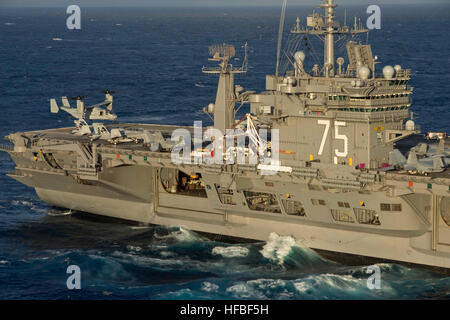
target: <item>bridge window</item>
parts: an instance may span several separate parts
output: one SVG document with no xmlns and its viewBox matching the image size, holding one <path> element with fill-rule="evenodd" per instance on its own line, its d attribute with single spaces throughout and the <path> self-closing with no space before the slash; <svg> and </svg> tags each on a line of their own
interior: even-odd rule
<svg viewBox="0 0 450 320">
<path fill-rule="evenodd" d="M 350 208 L 350 204 L 347 202 L 338 202 L 338 206 L 342 208 Z"/>
<path fill-rule="evenodd" d="M 380 206 L 381 211 L 385 211 L 400 212 L 402 211 L 402 207 L 401 204 L 387 204 L 381 203 Z"/>
<path fill-rule="evenodd" d="M 326 204 L 325 200 L 315 199 L 311 199 L 312 204 L 315 205 L 321 205 L 325 206 Z"/>
</svg>

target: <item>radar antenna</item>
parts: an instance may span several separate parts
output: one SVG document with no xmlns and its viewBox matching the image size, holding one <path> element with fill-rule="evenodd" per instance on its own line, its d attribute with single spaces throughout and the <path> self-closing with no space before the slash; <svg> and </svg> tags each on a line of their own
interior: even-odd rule
<svg viewBox="0 0 450 320">
<path fill-rule="evenodd" d="M 287 0 L 283 0 L 281 15 L 280 20 L 279 30 L 277 46 L 277 52 L 276 71 L 276 76 L 277 78 L 279 73 L 279 69 L 281 50 L 282 40 L 284 27 L 285 15 L 286 8 L 287 4 Z"/>
<path fill-rule="evenodd" d="M 307 27 L 301 27 L 298 19 L 295 26 L 290 32 L 294 34 L 308 34 L 315 35 L 324 42 L 324 75 L 327 77 L 334 76 L 335 72 L 334 61 L 334 57 L 335 35 L 349 35 L 354 36 L 361 33 L 367 33 L 368 35 L 369 30 L 362 27 L 361 23 L 358 25 L 355 17 L 355 24 L 353 29 L 350 29 L 347 25 L 340 26 L 339 22 L 335 21 L 335 10 L 337 6 L 334 2 L 334 0 L 322 0 L 322 3 L 318 6 L 326 11 L 324 15 L 316 13 L 307 16 Z"/>
<path fill-rule="evenodd" d="M 236 53 L 235 47 L 227 44 L 221 44 L 217 45 L 213 45 L 209 47 L 209 52 L 212 57 L 207 60 L 219 62 L 219 66 L 214 68 L 209 68 L 203 67 L 202 71 L 207 74 L 220 74 L 215 104 L 210 108 L 214 115 L 214 127 L 220 130 L 222 134 L 225 134 L 227 129 L 231 129 L 235 122 L 235 115 L 234 108 L 236 103 L 238 92 L 235 87 L 234 82 L 234 74 L 241 74 L 247 72 L 247 58 L 244 59 L 244 65 L 240 68 L 233 68 L 229 61 Z M 244 48 L 247 56 L 248 45 L 246 44 Z"/>
</svg>

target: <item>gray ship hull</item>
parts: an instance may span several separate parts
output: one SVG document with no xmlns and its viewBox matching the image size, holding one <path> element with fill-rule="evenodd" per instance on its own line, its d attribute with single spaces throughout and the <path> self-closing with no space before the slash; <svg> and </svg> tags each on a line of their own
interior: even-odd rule
<svg viewBox="0 0 450 320">
<path fill-rule="evenodd" d="M 231 237 L 266 241 L 272 233 L 292 236 L 301 244 L 330 256 L 331 252 L 345 255 L 403 262 L 445 269 L 450 268 L 450 232 L 438 205 L 433 206 L 433 201 L 438 199 L 440 204 L 447 203 L 448 189 L 440 191 L 438 184 L 431 190 L 416 181 L 414 193 L 409 189 L 408 183 L 396 177 L 384 177 L 367 190 L 332 187 L 320 179 L 286 173 L 270 176 L 259 176 L 256 169 L 235 170 L 223 167 L 176 166 L 164 155 L 150 152 L 145 160 L 137 151 L 128 156 L 117 160 L 117 152 L 125 153 L 123 149 L 108 150 L 99 150 L 104 160 L 104 169 L 94 176 L 74 175 L 67 171 L 51 168 L 45 160 L 35 162 L 23 152 L 8 150 L 18 167 L 11 177 L 35 189 L 39 197 L 49 205 L 115 218 L 156 225 L 181 225 L 195 231 Z M 174 178 L 175 184 L 179 173 L 201 175 L 205 188 L 201 190 L 174 190 L 167 187 L 167 181 Z M 270 194 L 274 196 L 273 210 L 261 209 L 249 201 L 250 197 L 246 190 L 258 191 L 260 195 Z M 362 206 L 378 212 L 379 224 L 360 219 L 354 209 Z M 286 201 L 287 197 L 303 204 L 304 211 L 293 213 Z M 383 203 L 396 203 L 401 205 L 401 212 L 379 211 Z M 339 221 L 333 215 L 343 204 L 347 213 L 351 214 L 351 219 Z M 229 186 L 233 198 L 223 198 L 218 184 Z M 60 163 L 65 153 L 54 154 Z M 394 191 L 385 188 L 391 184 Z M 324 203 L 314 201 L 323 199 Z"/>
</svg>

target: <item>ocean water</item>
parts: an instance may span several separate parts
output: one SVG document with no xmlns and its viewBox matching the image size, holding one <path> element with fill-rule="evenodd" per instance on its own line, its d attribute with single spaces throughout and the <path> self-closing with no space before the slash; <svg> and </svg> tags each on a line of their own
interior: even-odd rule
<svg viewBox="0 0 450 320">
<path fill-rule="evenodd" d="M 100 221 L 81 215 L 55 216 L 55 210 L 39 200 L 34 191 L 5 176 L 14 166 L 6 153 L 0 153 L 0 299 L 450 299 L 450 279 L 418 268 L 410 268 L 397 264 L 380 264 L 382 279 L 380 291 L 367 289 L 367 266 L 351 267 L 328 261 L 288 237 L 273 235 L 265 242 L 246 244 L 226 244 L 218 237 L 212 241 L 180 226 L 160 227 L 140 227 L 123 223 Z M 201 113 L 201 108 L 214 100 L 217 77 L 201 74 L 201 67 L 208 64 L 208 45 L 225 42 L 235 45 L 238 50 L 234 65 L 242 64 L 242 44 L 249 42 L 249 73 L 235 79 L 248 90 L 264 91 L 265 75 L 274 73 L 279 9 L 125 9 L 82 8 L 82 30 L 67 30 L 65 8 L 13 9 L 1 8 L 0 14 L 0 107 L 3 115 L 0 119 L 0 136 L 16 131 L 72 126 L 69 116 L 49 114 L 49 99 L 53 97 L 87 95 L 86 101 L 94 103 L 102 100 L 101 89 L 115 89 L 115 109 L 121 121 L 191 125 L 196 120 L 211 121 Z M 450 132 L 449 116 L 450 78 L 449 5 L 382 7 L 382 29 L 371 33 L 370 38 L 374 52 L 383 63 L 412 69 L 411 85 L 415 87 L 413 112 L 423 131 L 436 130 Z M 70 265 L 79 265 L 82 273 L 82 290 L 68 290 L 66 268 Z M 293 25 L 297 15 L 304 17 L 312 8 L 287 8 L 286 29 Z M 350 18 L 355 13 L 365 17 L 365 7 L 350 7 L 347 12 Z M 318 58 L 308 57 L 307 65 Z M 314 51 L 320 57 L 319 46 Z M 344 55 L 342 47 L 337 54 Z"/>
</svg>

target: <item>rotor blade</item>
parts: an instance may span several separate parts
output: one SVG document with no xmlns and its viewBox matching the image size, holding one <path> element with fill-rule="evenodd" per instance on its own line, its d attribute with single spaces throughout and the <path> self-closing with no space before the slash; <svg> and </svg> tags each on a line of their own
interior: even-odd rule
<svg viewBox="0 0 450 320">
<path fill-rule="evenodd" d="M 62 97 L 62 102 L 64 107 L 70 107 L 70 104 L 67 97 L 65 96 Z"/>
<path fill-rule="evenodd" d="M 114 94 L 117 92 L 112 90 L 106 89 L 104 89 L 100 91 L 101 93 L 108 94 Z"/>
<path fill-rule="evenodd" d="M 55 99 L 51 99 L 50 102 L 50 107 L 51 113 L 58 113 L 59 109 L 59 108 Z"/>
<path fill-rule="evenodd" d="M 90 109 L 98 107 L 102 107 L 103 106 L 108 105 L 112 102 L 110 101 L 104 100 L 106 101 L 97 104 L 85 107 L 85 109 Z"/>
<path fill-rule="evenodd" d="M 68 99 L 75 100 L 81 100 L 87 97 L 88 96 L 77 96 L 75 97 L 71 97 Z"/>
</svg>

